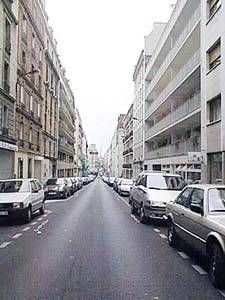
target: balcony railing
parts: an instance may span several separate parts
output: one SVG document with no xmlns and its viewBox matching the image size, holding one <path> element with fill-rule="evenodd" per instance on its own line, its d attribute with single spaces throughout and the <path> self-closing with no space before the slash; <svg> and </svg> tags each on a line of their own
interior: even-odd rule
<svg viewBox="0 0 225 300">
<path fill-rule="evenodd" d="M 162 130 L 167 128 L 168 126 L 172 125 L 180 120 L 181 120 L 198 109 L 200 109 L 201 101 L 201 97 L 199 93 L 192 98 L 188 100 L 182 105 L 172 112 L 149 129 L 145 131 L 145 139 L 149 139 L 156 134 L 161 132 Z"/>
<path fill-rule="evenodd" d="M 155 85 L 159 80 L 174 58 L 176 54 L 181 46 L 193 29 L 197 23 L 200 19 L 200 5 L 194 12 L 192 16 L 180 35 L 171 49 L 165 59 L 161 65 L 157 70 L 157 71 L 152 80 L 148 88 L 147 87 L 147 91 L 146 96 L 153 89 Z"/>
<path fill-rule="evenodd" d="M 164 147 L 161 147 L 151 151 L 145 152 L 145 159 L 152 159 L 168 157 L 176 156 L 181 155 L 187 155 L 189 151 L 190 152 L 200 152 L 201 150 L 201 139 L 198 135 L 198 137 L 194 137 L 189 139 L 189 140 L 178 142 L 175 143 Z"/>
<path fill-rule="evenodd" d="M 123 168 L 126 169 L 132 169 L 132 164 L 123 164 Z"/>
<path fill-rule="evenodd" d="M 164 103 L 172 92 L 177 89 L 178 86 L 184 81 L 186 77 L 198 67 L 200 63 L 200 50 L 199 50 L 194 53 L 194 54 L 188 61 L 180 70 L 177 74 L 170 82 L 167 86 L 158 96 L 152 104 L 150 105 L 149 110 L 152 114 L 162 103 Z"/>
</svg>

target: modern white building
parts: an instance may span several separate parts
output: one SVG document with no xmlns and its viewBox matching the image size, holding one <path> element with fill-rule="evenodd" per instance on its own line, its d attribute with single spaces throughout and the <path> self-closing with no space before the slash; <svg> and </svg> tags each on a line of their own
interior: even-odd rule
<svg viewBox="0 0 225 300">
<path fill-rule="evenodd" d="M 201 26 L 201 59 L 202 63 L 201 72 L 201 111 L 202 125 L 201 129 L 202 153 L 202 178 L 203 182 L 218 183 L 220 182 L 225 183 L 225 83 L 225 3 L 221 0 L 209 0 L 207 1 L 201 0 L 201 15 L 202 19 Z"/>
<path fill-rule="evenodd" d="M 142 50 L 135 68 L 133 76 L 134 88 L 133 114 L 133 174 L 135 178 L 144 168 L 144 116 L 145 94 L 145 76 L 146 66 L 149 60 L 152 55 L 156 45 L 165 27 L 165 23 L 154 23 L 152 32 L 147 36 L 145 38 L 145 42 L 144 49 Z"/>
<path fill-rule="evenodd" d="M 186 179 L 194 180 L 199 180 L 201 175 L 201 76 L 200 71 L 201 53 L 200 49 L 201 15 L 201 0 L 178 0 L 171 15 L 149 60 L 146 68 L 145 83 L 145 161 L 146 169 L 151 170 L 160 170 L 179 173 Z"/>
</svg>

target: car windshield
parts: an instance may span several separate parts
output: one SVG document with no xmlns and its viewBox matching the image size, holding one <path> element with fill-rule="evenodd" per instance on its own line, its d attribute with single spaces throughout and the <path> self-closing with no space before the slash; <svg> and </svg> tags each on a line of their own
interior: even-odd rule
<svg viewBox="0 0 225 300">
<path fill-rule="evenodd" d="M 46 183 L 46 185 L 56 185 L 57 183 L 57 179 L 51 178 L 53 179 L 48 179 Z"/>
<path fill-rule="evenodd" d="M 25 193 L 30 192 L 29 187 L 28 181 L 24 181 L 20 180 L 21 181 L 0 181 L 0 193 Z"/>
<path fill-rule="evenodd" d="M 211 190 L 210 188 L 208 195 L 209 207 L 209 211 L 212 212 L 225 212 L 225 189 L 223 188 L 212 188 Z"/>
<path fill-rule="evenodd" d="M 152 189 L 167 190 L 182 190 L 186 185 L 186 184 L 182 177 L 178 176 L 174 176 L 164 175 L 166 176 L 159 175 L 155 175 L 153 176 L 149 176 L 148 181 L 148 188 Z"/>
<path fill-rule="evenodd" d="M 57 180 L 57 184 L 64 184 L 65 182 L 65 180 L 61 178 L 60 178 L 58 179 Z"/>
</svg>

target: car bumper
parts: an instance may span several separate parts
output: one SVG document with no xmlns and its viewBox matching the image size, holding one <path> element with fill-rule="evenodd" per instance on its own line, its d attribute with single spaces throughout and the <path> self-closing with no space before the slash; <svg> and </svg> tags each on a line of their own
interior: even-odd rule
<svg viewBox="0 0 225 300">
<path fill-rule="evenodd" d="M 63 191 L 58 192 L 60 191 L 56 192 L 45 192 L 45 199 L 51 199 L 60 198 L 64 196 L 65 194 L 65 192 Z"/>
<path fill-rule="evenodd" d="M 166 220 L 166 208 L 164 207 L 159 207 L 145 206 L 145 215 L 148 217 L 152 219 L 165 220 Z"/>
<path fill-rule="evenodd" d="M 26 208 L 22 208 L 20 209 L 12 209 L 0 210 L 0 217 L 1 219 L 8 218 L 22 218 L 26 216 Z"/>
</svg>

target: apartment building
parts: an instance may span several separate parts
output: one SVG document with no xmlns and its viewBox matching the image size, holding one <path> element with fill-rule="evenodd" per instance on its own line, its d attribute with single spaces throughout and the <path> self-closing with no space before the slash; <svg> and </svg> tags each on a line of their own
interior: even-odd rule
<svg viewBox="0 0 225 300">
<path fill-rule="evenodd" d="M 16 88 L 16 76 L 17 68 L 16 64 L 17 58 L 17 29 L 16 27 L 18 19 L 18 1 L 12 1 L 6 0 L 4 1 L 0 1 L 0 73 L 0 179 L 10 178 L 14 176 L 14 155 L 18 148 L 16 144 L 15 133 L 15 110 Z"/>
<path fill-rule="evenodd" d="M 225 12 L 225 3 L 220 0 L 211 0 L 205 1 L 201 0 L 201 15 L 202 19 L 201 26 L 201 59 L 202 63 L 201 72 L 201 111 L 202 125 L 201 129 L 202 157 L 202 182 L 219 183 L 225 183 L 225 84 L 225 32 L 224 28 Z"/>
<path fill-rule="evenodd" d="M 125 114 L 120 114 L 117 120 L 117 123 L 116 128 L 114 132 L 110 146 L 109 165 L 109 175 L 115 177 L 122 177 L 123 171 L 123 155 L 124 147 L 123 143 L 124 133 L 124 122 Z"/>
<path fill-rule="evenodd" d="M 76 140 L 75 147 L 75 153 L 76 171 L 76 175 L 78 176 L 82 176 L 84 172 L 84 165 L 86 168 L 87 149 L 87 143 L 85 134 L 83 128 L 82 124 L 82 120 L 78 109 L 76 109 L 76 122 L 75 120 L 76 127 L 75 142 Z"/>
<path fill-rule="evenodd" d="M 58 148 L 58 163 L 57 167 L 58 171 L 58 177 L 70 177 L 75 175 L 75 146 L 74 148 L 75 140 L 75 129 L 76 131 L 75 122 L 76 117 L 75 112 L 75 101 L 74 96 L 71 90 L 67 79 L 65 76 L 65 70 L 61 70 L 60 75 L 60 84 L 59 107 L 59 125 Z"/>
<path fill-rule="evenodd" d="M 90 174 L 97 174 L 99 170 L 99 153 L 97 149 L 95 144 L 90 144 L 88 150 L 88 170 Z"/>
<path fill-rule="evenodd" d="M 132 104 L 129 109 L 123 121 L 124 125 L 123 124 L 124 129 L 123 148 L 124 148 L 123 155 L 123 171 L 122 169 L 123 176 L 121 177 L 131 179 L 133 176 L 133 104 Z"/>
<path fill-rule="evenodd" d="M 201 72 L 200 64 L 201 60 L 201 54 L 200 47 L 201 41 L 200 36 L 201 28 L 200 24 L 201 16 L 201 0 L 179 0 L 176 4 L 169 20 L 163 31 L 146 67 L 145 83 L 146 81 L 145 100 L 145 168 L 149 170 L 160 170 L 168 172 L 175 172 L 180 174 L 186 179 L 192 181 L 199 180 L 201 175 Z"/>
<path fill-rule="evenodd" d="M 18 178 L 25 178 L 36 177 L 40 179 L 42 178 L 42 174 L 41 163 L 43 159 L 42 126 L 42 118 L 44 99 L 43 79 L 44 75 L 43 65 L 43 61 L 45 46 L 44 25 L 41 19 L 42 13 L 38 1 L 27 1 L 19 0 L 18 19 L 18 45 L 17 68 L 18 68 L 17 87 L 16 116 L 16 138 L 18 142 L 18 151 L 15 155 L 15 173 Z"/>
<path fill-rule="evenodd" d="M 149 60 L 152 55 L 156 45 L 165 27 L 166 23 L 154 23 L 152 32 L 144 38 L 144 48 L 141 52 L 138 60 L 133 74 L 134 90 L 133 113 L 134 118 L 133 119 L 133 174 L 135 178 L 144 168 L 144 130 L 145 118 L 144 114 L 145 98 L 145 88 L 146 84 L 145 79 L 145 74 L 146 66 Z"/>
</svg>

